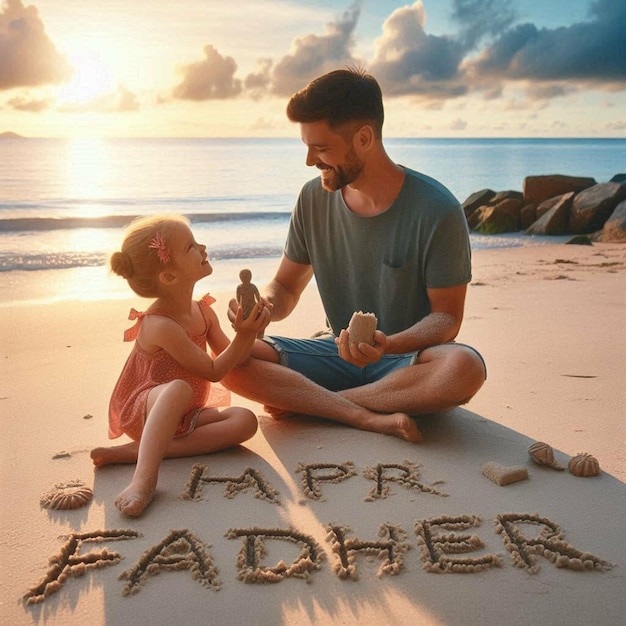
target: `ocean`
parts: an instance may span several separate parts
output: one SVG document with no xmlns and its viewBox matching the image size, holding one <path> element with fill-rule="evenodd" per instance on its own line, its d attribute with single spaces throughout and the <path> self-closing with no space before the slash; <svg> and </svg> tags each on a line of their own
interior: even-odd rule
<svg viewBox="0 0 626 626">
<path fill-rule="evenodd" d="M 197 240 L 207 245 L 214 272 L 202 290 L 215 292 L 236 288 L 239 269 L 250 266 L 259 285 L 269 279 L 281 253 L 293 204 L 303 183 L 317 174 L 305 165 L 305 148 L 298 139 L 125 139 L 101 140 L 17 139 L 0 139 L 0 290 L 3 302 L 123 297 L 130 293 L 123 279 L 108 274 L 106 264 L 109 254 L 118 248 L 123 227 L 135 216 L 165 212 L 183 213 L 191 219 Z M 593 177 L 601 183 L 626 170 L 626 139 L 385 139 L 387 151 L 396 162 L 428 174 L 444 183 L 461 202 L 473 192 L 487 187 L 497 191 L 511 189 L 522 190 L 524 176 L 553 173 Z M 494 237 L 471 234 L 473 248 L 540 244 L 546 241 L 517 234 Z"/>
</svg>

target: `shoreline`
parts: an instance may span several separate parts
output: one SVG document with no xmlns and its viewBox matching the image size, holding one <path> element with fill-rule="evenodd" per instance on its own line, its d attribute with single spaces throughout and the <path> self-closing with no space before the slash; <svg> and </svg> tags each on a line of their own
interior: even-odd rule
<svg viewBox="0 0 626 626">
<path fill-rule="evenodd" d="M 417 418 L 425 440 L 420 445 L 304 417 L 274 423 L 256 403 L 234 396 L 233 404 L 247 406 L 259 414 L 260 430 L 239 448 L 212 455 L 164 461 L 156 498 L 140 519 L 125 518 L 114 508 L 113 498 L 127 484 L 134 466 L 120 465 L 94 470 L 88 454 L 93 447 L 108 444 L 106 415 L 109 396 L 131 346 L 121 341 L 129 307 L 141 308 L 142 300 L 131 295 L 121 300 L 62 301 L 28 306 L 18 303 L 0 307 L 0 408 L 3 418 L 0 556 L 2 560 L 0 621 L 18 626 L 51 623 L 102 626 L 121 623 L 131 614 L 138 625 L 181 621 L 192 626 L 213 622 L 301 625 L 323 623 L 452 626 L 550 622 L 557 626 L 581 623 L 619 624 L 626 609 L 624 594 L 626 559 L 624 504 L 626 477 L 623 371 L 626 337 L 622 331 L 626 282 L 626 248 L 623 244 L 553 245 L 475 251 L 464 322 L 458 340 L 478 347 L 488 363 L 488 382 L 468 404 L 444 414 Z M 78 555 L 116 553 L 120 559 L 75 572 L 39 603 L 28 605 L 21 599 L 44 579 L 69 536 L 83 536 Z M 517 560 L 496 524 L 512 525 L 527 538 L 557 528 L 571 555 L 558 567 L 544 556 L 522 553 L 536 569 Z M 584 479 L 531 462 L 526 449 L 537 440 L 550 444 L 561 465 L 578 452 L 591 452 L 600 462 L 600 476 Z M 316 288 L 310 284 L 291 317 L 270 326 L 270 333 L 304 337 L 320 328 L 324 318 Z M 40 497 L 55 485 L 76 479 L 93 489 L 93 501 L 74 511 L 53 511 L 40 507 Z M 446 534 L 477 537 L 464 555 L 448 552 L 446 557 L 485 567 L 432 575 L 442 563 L 431 537 Z M 481 474 L 488 461 L 527 469 L 528 479 L 501 487 Z M 377 544 L 374 553 L 350 552 L 354 570 L 341 570 L 334 547 L 343 531 L 346 538 Z M 150 550 L 179 559 L 177 569 L 148 568 Z M 231 291 L 211 291 L 222 327 L 228 332 L 225 311 Z M 578 571 L 568 564 L 577 550 L 598 559 L 596 568 Z M 192 570 L 198 559 L 216 569 L 208 589 Z M 394 540 L 394 562 L 384 571 L 375 555 Z M 257 557 L 256 581 L 243 582 L 241 563 Z M 313 569 L 297 554 L 314 548 L 321 559 Z M 190 478 L 203 467 L 198 492 L 188 500 Z M 246 551 L 246 540 L 253 535 L 266 554 Z M 302 487 L 306 475 L 319 490 L 320 500 Z M 258 495 L 268 484 L 278 492 L 276 501 Z M 327 464 L 346 479 L 325 480 Z M 387 479 L 378 485 L 372 478 L 378 470 Z M 197 542 L 203 550 L 192 553 L 189 542 Z M 229 495 L 224 483 L 227 477 L 235 487 Z M 129 580 L 134 580 L 131 595 L 124 595 Z M 246 476 L 258 477 L 248 483 L 235 481 Z M 310 585 L 296 573 L 306 571 Z M 112 540 L 123 529 L 126 538 Z"/>
<path fill-rule="evenodd" d="M 0 308 L 10 307 L 16 304 L 23 305 L 35 305 L 66 301 L 123 300 L 133 296 L 124 280 L 110 272 L 106 265 L 65 268 L 56 268 L 32 270 L 13 270 L 0 272 L 0 291 L 3 295 Z M 251 268 L 253 272 L 253 282 L 260 287 L 271 279 L 280 259 L 280 255 L 272 256 L 212 260 L 213 274 L 202 282 L 198 289 L 198 293 L 208 291 L 225 292 L 237 285 L 239 270 L 245 267 Z M 483 235 L 471 232 L 472 252 L 473 256 L 480 250 L 504 250 L 514 248 L 560 245 L 572 236 L 536 236 L 519 233 L 507 233 L 499 235 Z"/>
</svg>

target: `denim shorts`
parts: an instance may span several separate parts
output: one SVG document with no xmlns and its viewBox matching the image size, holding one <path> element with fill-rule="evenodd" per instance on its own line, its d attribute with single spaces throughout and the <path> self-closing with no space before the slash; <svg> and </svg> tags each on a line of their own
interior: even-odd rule
<svg viewBox="0 0 626 626">
<path fill-rule="evenodd" d="M 339 355 L 334 335 L 329 334 L 313 338 L 291 338 L 272 336 L 265 337 L 263 340 L 274 348 L 278 353 L 281 365 L 298 372 L 323 387 L 332 391 L 338 391 L 356 387 L 380 380 L 395 370 L 406 367 L 416 362 L 419 352 L 414 352 L 399 354 L 386 354 L 377 362 L 360 368 L 345 361 Z M 482 355 L 470 346 L 466 346 L 474 351 L 485 365 Z"/>
<path fill-rule="evenodd" d="M 265 337 L 264 340 L 276 350 L 279 355 L 281 365 L 285 366 L 300 373 L 321 386 L 333 391 L 338 391 L 359 386 L 379 380 L 394 370 L 409 365 L 414 357 L 415 353 L 385 355 L 377 362 L 361 368 L 348 363 L 339 356 L 334 336 L 330 335 L 308 339 L 298 339 L 282 337 Z"/>
</svg>

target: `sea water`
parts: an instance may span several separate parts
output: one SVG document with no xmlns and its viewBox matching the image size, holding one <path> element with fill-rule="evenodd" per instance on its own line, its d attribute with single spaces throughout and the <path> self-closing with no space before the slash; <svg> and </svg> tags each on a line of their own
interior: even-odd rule
<svg viewBox="0 0 626 626">
<path fill-rule="evenodd" d="M 186 214 L 191 220 L 197 240 L 206 244 L 215 272 L 208 287 L 213 291 L 236 288 L 239 268 L 253 268 L 255 282 L 260 284 L 269 279 L 282 251 L 291 212 L 300 187 L 318 171 L 305 167 L 305 148 L 298 139 L 105 139 L 101 140 L 0 139 L 0 289 L 2 301 L 122 297 L 129 294 L 125 281 L 107 274 L 106 259 L 119 245 L 123 228 L 133 217 L 165 212 Z M 626 139 L 386 139 L 386 150 L 396 162 L 434 177 L 447 186 L 461 202 L 473 192 L 485 188 L 522 190 L 524 176 L 553 173 L 592 177 L 601 183 L 626 170 Z M 545 240 L 517 234 L 490 237 L 471 234 L 472 248 L 537 244 Z"/>
</svg>

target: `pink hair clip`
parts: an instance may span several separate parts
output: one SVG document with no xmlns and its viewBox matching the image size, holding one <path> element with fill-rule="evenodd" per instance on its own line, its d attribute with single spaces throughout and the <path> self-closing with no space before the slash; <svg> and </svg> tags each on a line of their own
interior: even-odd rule
<svg viewBox="0 0 626 626">
<path fill-rule="evenodd" d="M 162 233 L 159 232 L 153 237 L 148 246 L 149 249 L 156 249 L 158 257 L 161 262 L 165 264 L 170 261 L 170 253 L 164 240 Z"/>
</svg>

